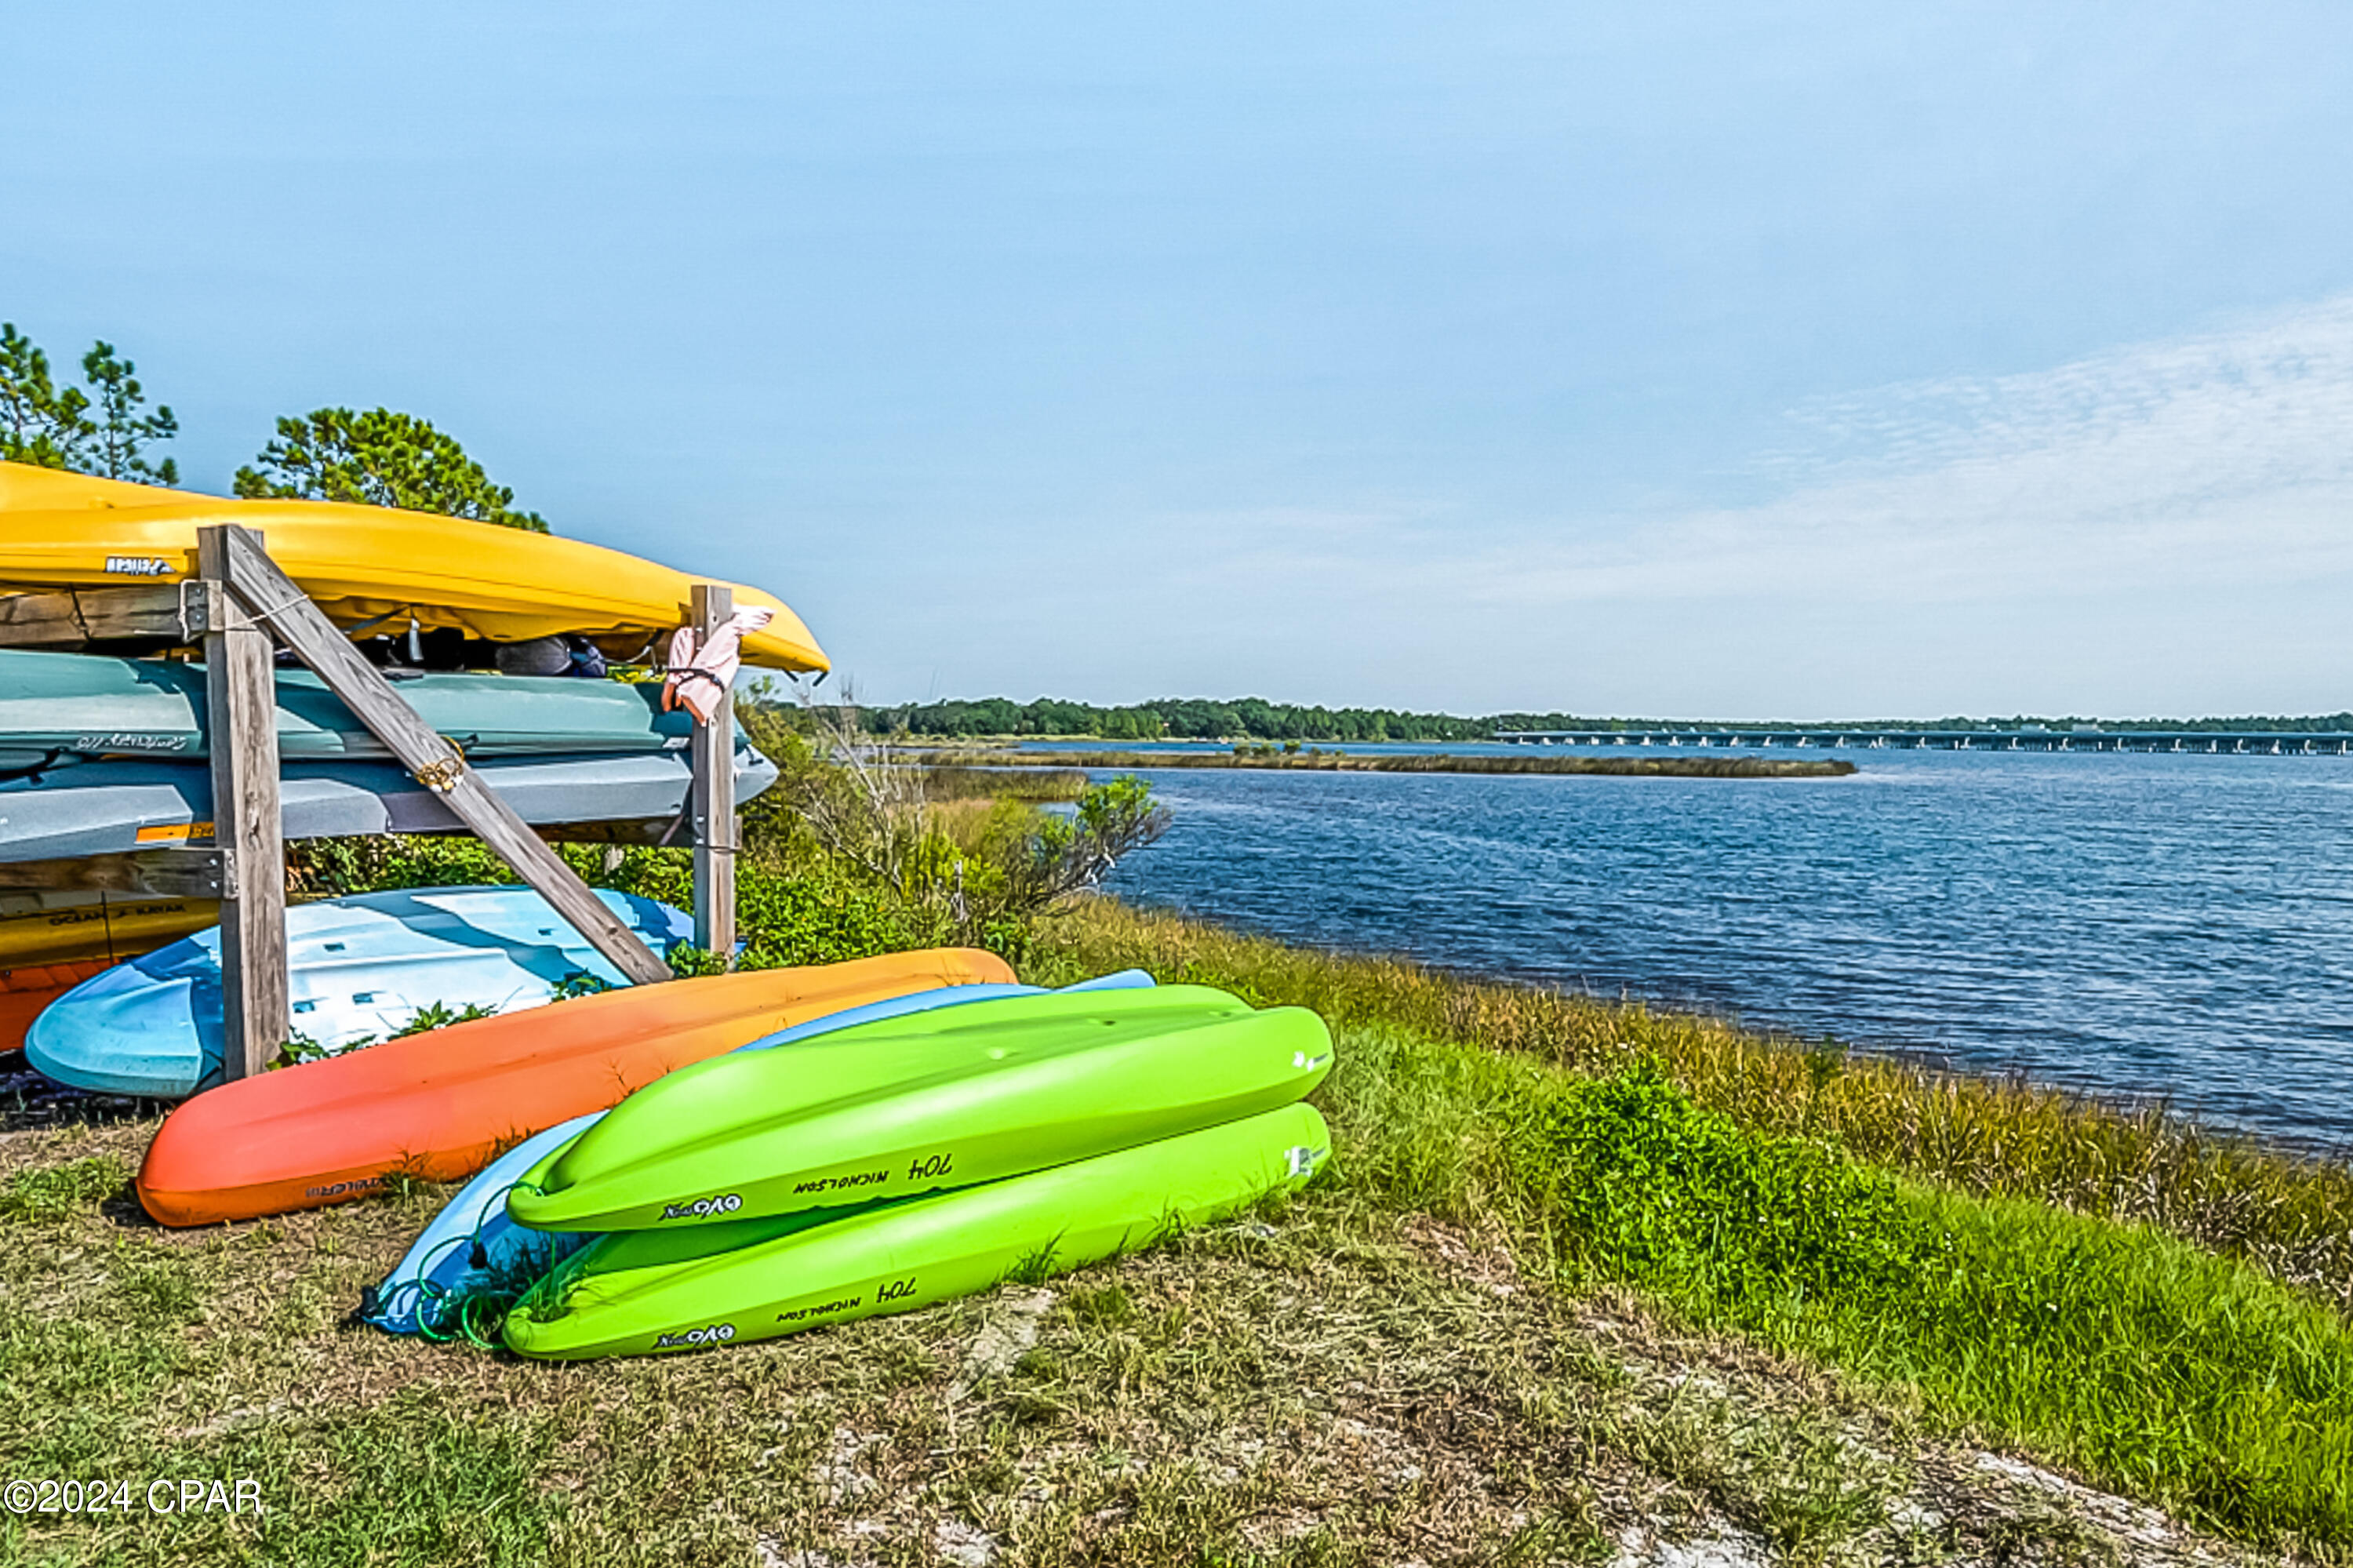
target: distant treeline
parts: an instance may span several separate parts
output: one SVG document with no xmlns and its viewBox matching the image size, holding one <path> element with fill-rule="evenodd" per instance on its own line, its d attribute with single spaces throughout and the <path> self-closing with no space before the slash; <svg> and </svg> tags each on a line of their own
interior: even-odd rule
<svg viewBox="0 0 2353 1568">
<path fill-rule="evenodd" d="M 1592 718 L 1560 713 L 1509 713 L 1471 717 L 1384 709 L 1278 704 L 1253 697 L 1235 699 L 1166 698 L 1135 705 L 1106 706 L 1047 698 L 1021 704 L 1001 697 L 860 709 L 858 722 L 869 733 L 944 737 L 1016 736 L 1085 736 L 1113 740 L 1185 739 L 1346 742 L 1453 742 L 1483 740 L 1499 730 L 1534 730 L 1710 726 L 1697 722 Z M 1912 730 L 2050 728 L 2063 730 L 2094 724 L 2106 730 L 2162 729 L 2302 733 L 2353 731 L 2353 712 L 2306 717 L 2268 716 L 2180 719 L 2091 720 L 2076 716 L 1873 721 L 1856 727 Z M 1822 723 L 1738 721 L 1743 729 L 1793 730 L 1824 727 Z"/>
<path fill-rule="evenodd" d="M 943 736 L 1064 736 L 1122 739 L 1229 739 L 1367 741 L 1472 741 L 1486 738 L 1501 721 L 1380 709 L 1303 706 L 1249 698 L 1228 700 L 1171 698 L 1111 707 L 1045 698 L 1025 704 L 994 698 L 865 709 L 861 721 L 870 731 Z M 1544 727 L 1533 717 L 1525 727 Z"/>
</svg>

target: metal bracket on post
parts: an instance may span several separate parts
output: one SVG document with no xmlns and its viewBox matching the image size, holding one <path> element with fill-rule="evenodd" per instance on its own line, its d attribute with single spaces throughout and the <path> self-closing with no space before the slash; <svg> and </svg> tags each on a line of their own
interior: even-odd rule
<svg viewBox="0 0 2353 1568">
<path fill-rule="evenodd" d="M 697 725 L 692 734 L 689 819 L 692 832 L 693 911 L 696 944 L 732 969 L 736 938 L 735 869 L 741 831 L 734 809 L 733 693 L 723 693 L 711 722 Z M 691 618 L 701 647 L 733 615 L 731 587 L 699 583 L 691 588 Z"/>
<path fill-rule="evenodd" d="M 214 844 L 220 870 L 224 1082 L 259 1074 L 287 1039 L 290 1023 L 284 896 L 284 863 L 271 640 L 262 626 L 232 616 L 230 536 L 244 530 L 214 524 L 198 529 L 201 622 L 206 659 L 207 741 L 214 821 Z M 194 626 L 198 618 L 183 596 L 184 624 Z M 259 535 L 246 535 L 252 549 L 260 549 Z"/>
</svg>

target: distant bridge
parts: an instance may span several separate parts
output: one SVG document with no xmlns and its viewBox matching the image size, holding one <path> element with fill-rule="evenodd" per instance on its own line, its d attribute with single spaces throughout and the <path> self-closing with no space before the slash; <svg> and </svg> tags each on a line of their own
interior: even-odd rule
<svg viewBox="0 0 2353 1568">
<path fill-rule="evenodd" d="M 1642 747 L 2069 751 L 2251 755 L 2353 755 L 2353 732 L 2309 733 L 2025 728 L 2007 729 L 1905 729 L 1841 726 L 1785 728 L 1694 726 L 1653 726 L 1494 732 L 1493 740 L 1518 744 Z"/>
</svg>

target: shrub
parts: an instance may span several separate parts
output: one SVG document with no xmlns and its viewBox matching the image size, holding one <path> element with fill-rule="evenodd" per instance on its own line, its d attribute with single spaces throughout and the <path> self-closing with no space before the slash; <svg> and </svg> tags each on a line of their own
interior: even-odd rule
<svg viewBox="0 0 2353 1568">
<path fill-rule="evenodd" d="M 1555 1097 L 1533 1125 L 1537 1145 L 1525 1155 L 1574 1248 L 1605 1274 L 1701 1292 L 1726 1305 L 1765 1298 L 1793 1287 L 1810 1293 L 1852 1290 L 1916 1266 L 1915 1244 L 1892 1179 L 1811 1139 L 1761 1135 L 1743 1129 L 1721 1114 L 1700 1107 L 1651 1063 L 1576 1086 Z"/>
</svg>

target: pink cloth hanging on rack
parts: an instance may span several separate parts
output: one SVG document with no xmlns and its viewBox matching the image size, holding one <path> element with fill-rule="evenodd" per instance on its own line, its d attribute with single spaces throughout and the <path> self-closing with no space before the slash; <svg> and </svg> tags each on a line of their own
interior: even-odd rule
<svg viewBox="0 0 2353 1568">
<path fill-rule="evenodd" d="M 752 607 L 734 611 L 699 650 L 692 628 L 681 628 L 672 634 L 663 700 L 664 712 L 684 705 L 701 724 L 709 724 L 726 701 L 741 662 L 740 647 L 743 637 L 765 626 L 774 618 L 773 609 Z"/>
</svg>

